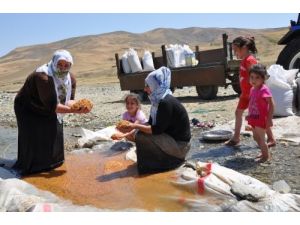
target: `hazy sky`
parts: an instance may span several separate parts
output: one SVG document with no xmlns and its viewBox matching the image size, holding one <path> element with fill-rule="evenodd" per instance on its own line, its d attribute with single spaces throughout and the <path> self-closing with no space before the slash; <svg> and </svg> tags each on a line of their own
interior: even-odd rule
<svg viewBox="0 0 300 225">
<path fill-rule="evenodd" d="M 255 28 L 268 28 L 287 27 L 291 19 L 296 20 L 298 15 L 295 13 L 264 13 L 260 14 L 248 13 L 244 14 L 234 13 L 201 13 L 195 14 L 191 13 L 185 14 L 166 13 L 162 14 L 118 13 L 99 13 L 95 14 L 89 13 L 85 14 L 71 13 L 60 14 L 54 13 L 19 13 L 15 14 L 5 13 L 0 13 L 0 25 L 1 29 L 0 42 L 0 57 L 17 47 L 53 42 L 72 37 L 79 36 L 105 33 L 122 30 L 137 33 L 148 31 L 157 28 L 175 28 L 198 27 L 214 27 Z"/>
</svg>

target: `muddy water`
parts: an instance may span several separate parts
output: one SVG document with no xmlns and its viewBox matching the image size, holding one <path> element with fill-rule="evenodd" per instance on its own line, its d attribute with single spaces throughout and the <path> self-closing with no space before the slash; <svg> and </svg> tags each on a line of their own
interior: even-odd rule
<svg viewBox="0 0 300 225">
<path fill-rule="evenodd" d="M 132 163 L 124 159 L 124 153 L 111 157 L 107 157 L 98 153 L 88 154 L 75 155 L 71 154 L 67 155 L 65 164 L 61 167 L 51 172 L 39 174 L 25 178 L 24 180 L 43 190 L 48 190 L 59 196 L 72 201 L 73 203 L 81 205 L 92 205 L 103 209 L 122 210 L 132 210 L 167 211 L 185 211 L 186 209 L 177 201 L 169 199 L 168 197 L 174 197 L 180 199 L 186 197 L 192 198 L 196 196 L 193 193 L 181 191 L 170 183 L 174 176 L 174 172 L 169 172 L 145 176 L 138 176 L 136 166 Z"/>
<path fill-rule="evenodd" d="M 33 184 L 39 188 L 50 191 L 64 198 L 72 200 L 74 204 L 87 205 L 93 205 L 103 209 L 122 210 L 137 209 L 155 211 L 185 211 L 186 209 L 177 201 L 168 199 L 168 197 L 175 197 L 175 199 L 191 198 L 195 198 L 195 194 L 187 192 L 170 184 L 170 181 L 174 175 L 174 172 L 163 173 L 141 177 L 137 175 L 136 167 L 129 161 L 124 160 L 124 152 L 119 153 L 109 156 L 99 153 L 74 155 L 75 154 L 66 154 L 66 161 L 63 166 L 49 173 L 45 173 L 25 178 L 25 180 Z M 274 182 L 283 179 L 292 187 L 292 193 L 300 194 L 300 148 L 289 143 L 279 143 L 276 147 L 271 149 L 272 159 L 270 163 L 266 164 L 259 164 L 254 161 L 255 156 L 259 154 L 259 150 L 251 137 L 242 137 L 242 146 L 235 148 L 226 147 L 221 143 L 208 143 L 201 140 L 201 134 L 202 130 L 194 128 L 193 133 L 192 146 L 188 156 L 189 160 L 211 161 L 216 162 L 223 166 L 230 168 L 242 173 L 256 178 L 270 185 Z M 17 134 L 16 129 L 8 128 L 4 128 L 0 126 L 0 163 L 15 159 L 17 154 Z M 66 131 L 66 137 L 75 131 Z"/>
</svg>

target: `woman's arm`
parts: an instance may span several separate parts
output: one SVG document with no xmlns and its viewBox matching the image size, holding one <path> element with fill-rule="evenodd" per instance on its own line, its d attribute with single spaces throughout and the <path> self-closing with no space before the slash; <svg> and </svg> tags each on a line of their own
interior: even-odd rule
<svg viewBox="0 0 300 225">
<path fill-rule="evenodd" d="M 86 108 L 84 108 L 77 110 L 71 108 L 71 106 L 77 101 L 71 100 L 69 101 L 68 101 L 66 105 L 62 104 L 57 104 L 56 109 L 56 113 L 87 113 L 90 111 Z"/>
<path fill-rule="evenodd" d="M 56 109 L 56 113 L 72 113 L 75 111 L 73 110 L 72 110 L 70 106 L 61 104 L 59 104 L 61 103 L 57 104 Z"/>
<path fill-rule="evenodd" d="M 132 129 L 138 129 L 143 132 L 148 134 L 152 134 L 152 130 L 151 125 L 145 124 L 132 123 L 128 126 Z"/>
</svg>

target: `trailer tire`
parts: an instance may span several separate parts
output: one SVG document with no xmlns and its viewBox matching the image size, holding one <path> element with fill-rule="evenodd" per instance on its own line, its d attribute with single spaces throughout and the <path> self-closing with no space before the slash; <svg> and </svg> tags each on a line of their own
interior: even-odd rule
<svg viewBox="0 0 300 225">
<path fill-rule="evenodd" d="M 198 94 L 199 98 L 206 100 L 208 100 L 215 99 L 217 95 L 218 90 L 218 86 L 208 85 L 210 86 L 196 86 L 196 90 Z"/>
<path fill-rule="evenodd" d="M 283 49 L 278 56 L 276 64 L 279 64 L 283 66 L 285 70 L 294 69 L 300 69 L 300 38 L 296 38 L 289 42 Z"/>
</svg>

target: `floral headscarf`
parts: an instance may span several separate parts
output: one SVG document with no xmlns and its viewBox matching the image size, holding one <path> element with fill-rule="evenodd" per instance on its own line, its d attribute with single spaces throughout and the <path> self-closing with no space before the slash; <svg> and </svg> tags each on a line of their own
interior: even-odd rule
<svg viewBox="0 0 300 225">
<path fill-rule="evenodd" d="M 171 76 L 171 72 L 169 68 L 165 67 L 162 67 L 152 72 L 146 77 L 145 82 L 149 87 L 151 91 L 151 93 L 149 96 L 149 98 L 151 102 L 151 106 L 150 113 L 152 120 L 152 125 L 156 125 L 156 116 L 159 103 L 165 96 L 169 94 L 172 95 L 172 91 L 170 90 Z"/>
</svg>

